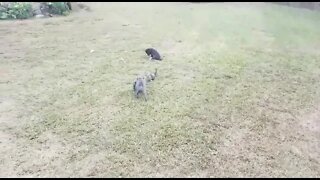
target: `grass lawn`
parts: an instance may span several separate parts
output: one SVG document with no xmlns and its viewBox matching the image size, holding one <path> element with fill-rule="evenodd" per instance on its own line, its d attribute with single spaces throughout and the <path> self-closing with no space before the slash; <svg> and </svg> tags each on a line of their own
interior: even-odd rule
<svg viewBox="0 0 320 180">
<path fill-rule="evenodd" d="M 92 10 L 88 11 L 79 9 L 65 17 L 16 21 L 0 21 L 0 177 L 200 177 L 320 177 L 320 13 L 267 3 L 127 3 L 86 3 Z M 146 71 L 152 72 L 156 67 L 159 75 L 155 81 L 148 84 L 148 101 L 133 98 L 132 84 L 137 75 Z M 153 46 L 164 56 L 163 61 L 150 61 L 143 50 Z"/>
</svg>

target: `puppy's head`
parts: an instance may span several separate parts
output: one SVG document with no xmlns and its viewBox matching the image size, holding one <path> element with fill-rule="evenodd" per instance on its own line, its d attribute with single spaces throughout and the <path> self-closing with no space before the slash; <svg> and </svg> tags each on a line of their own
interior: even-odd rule
<svg viewBox="0 0 320 180">
<path fill-rule="evenodd" d="M 146 79 L 145 78 L 143 75 L 139 75 L 137 78 L 137 81 L 142 80 Z"/>
<path fill-rule="evenodd" d="M 152 49 L 150 48 L 149 48 L 145 50 L 146 54 L 149 55 L 152 53 Z"/>
<path fill-rule="evenodd" d="M 149 76 L 151 77 L 151 81 L 155 80 L 156 75 L 152 74 Z"/>
</svg>

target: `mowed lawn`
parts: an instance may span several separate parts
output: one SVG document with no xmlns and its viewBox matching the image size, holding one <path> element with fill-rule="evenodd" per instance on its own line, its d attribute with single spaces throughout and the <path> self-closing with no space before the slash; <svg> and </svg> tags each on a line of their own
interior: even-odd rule
<svg viewBox="0 0 320 180">
<path fill-rule="evenodd" d="M 320 177 L 320 12 L 275 5 L 270 3 L 101 3 L 85 3 L 92 9 L 88 11 L 75 7 L 75 11 L 70 16 L 18 21 L 0 21 L 0 177 Z M 158 77 L 148 85 L 148 102 L 134 97 L 132 84 L 138 74 L 153 70 L 158 67 Z M 150 61 L 143 50 L 153 46 L 164 56 L 163 61 Z"/>
</svg>

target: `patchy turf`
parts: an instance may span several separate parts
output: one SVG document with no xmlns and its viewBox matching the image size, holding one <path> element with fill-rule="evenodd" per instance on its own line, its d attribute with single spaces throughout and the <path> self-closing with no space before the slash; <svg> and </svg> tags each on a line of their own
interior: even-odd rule
<svg viewBox="0 0 320 180">
<path fill-rule="evenodd" d="M 87 3 L 91 11 L 80 10 L 66 17 L 0 22 L 0 37 L 1 41 L 0 56 L 0 92 L 0 153 L 0 177 L 193 177 L 320 177 L 320 100 L 320 13 L 271 4 L 259 3 Z M 159 77 L 148 86 L 149 102 L 133 98 L 132 82 L 138 74 L 158 68 Z M 143 49 L 153 46 L 165 56 L 162 62 L 150 62 Z"/>
</svg>

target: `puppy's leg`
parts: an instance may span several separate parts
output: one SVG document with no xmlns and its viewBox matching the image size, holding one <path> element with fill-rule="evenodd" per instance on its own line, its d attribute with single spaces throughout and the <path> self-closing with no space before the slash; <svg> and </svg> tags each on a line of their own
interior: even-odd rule
<svg viewBox="0 0 320 180">
<path fill-rule="evenodd" d="M 139 91 L 135 91 L 135 97 L 138 98 Z"/>
<path fill-rule="evenodd" d="M 152 56 L 150 54 L 149 59 L 150 60 L 152 60 Z"/>
<path fill-rule="evenodd" d="M 147 100 L 147 95 L 145 91 L 144 93 L 144 98 L 146 102 Z"/>
<path fill-rule="evenodd" d="M 135 88 L 136 84 L 136 80 L 133 84 L 133 90 L 136 91 Z"/>
</svg>

